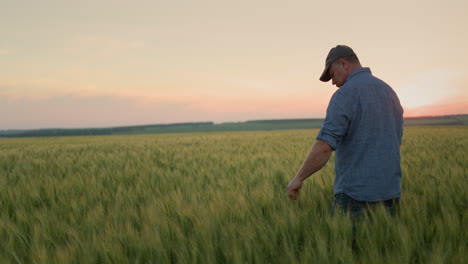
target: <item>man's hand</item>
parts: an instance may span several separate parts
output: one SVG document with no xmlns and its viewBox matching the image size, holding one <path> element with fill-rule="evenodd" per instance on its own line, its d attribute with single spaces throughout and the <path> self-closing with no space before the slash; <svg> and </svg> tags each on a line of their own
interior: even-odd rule
<svg viewBox="0 0 468 264">
<path fill-rule="evenodd" d="M 299 192 L 300 188 L 301 189 L 303 182 L 295 177 L 289 183 L 287 187 L 287 192 L 289 199 L 294 200 L 296 200 L 298 196 Z"/>
</svg>

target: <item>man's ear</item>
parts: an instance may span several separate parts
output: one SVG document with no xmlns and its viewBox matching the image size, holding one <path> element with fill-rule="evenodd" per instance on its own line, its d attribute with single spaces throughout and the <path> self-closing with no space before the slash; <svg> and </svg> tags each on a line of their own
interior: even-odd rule
<svg viewBox="0 0 468 264">
<path fill-rule="evenodd" d="M 340 59 L 340 63 L 345 71 L 347 71 L 349 68 L 349 62 L 345 59 Z"/>
</svg>

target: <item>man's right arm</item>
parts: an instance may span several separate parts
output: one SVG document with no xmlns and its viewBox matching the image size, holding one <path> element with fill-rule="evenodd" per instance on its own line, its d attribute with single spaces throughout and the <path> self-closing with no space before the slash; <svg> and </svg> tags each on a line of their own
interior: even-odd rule
<svg viewBox="0 0 468 264">
<path fill-rule="evenodd" d="M 317 140 L 314 144 L 310 152 L 307 157 L 304 161 L 295 178 L 297 178 L 302 181 L 303 181 L 310 176 L 322 168 L 326 163 L 329 159 L 331 155 L 333 150 L 326 142 L 321 140 Z"/>
<path fill-rule="evenodd" d="M 288 197 L 293 200 L 296 200 L 299 191 L 303 184 L 304 180 L 322 168 L 326 164 L 330 157 L 333 151 L 331 147 L 326 142 L 321 140 L 317 140 L 314 144 L 310 152 L 307 157 L 304 161 L 296 176 L 291 180 L 287 187 Z"/>
<path fill-rule="evenodd" d="M 304 180 L 311 175 L 322 168 L 330 158 L 332 152 L 337 148 L 346 132 L 353 115 L 353 105 L 348 100 L 349 98 L 342 92 L 339 89 L 331 98 L 327 111 L 327 115 L 319 132 L 316 138 L 317 139 L 310 152 L 297 174 L 290 182 L 287 187 L 289 199 L 296 200 L 299 191 L 302 186 Z"/>
</svg>

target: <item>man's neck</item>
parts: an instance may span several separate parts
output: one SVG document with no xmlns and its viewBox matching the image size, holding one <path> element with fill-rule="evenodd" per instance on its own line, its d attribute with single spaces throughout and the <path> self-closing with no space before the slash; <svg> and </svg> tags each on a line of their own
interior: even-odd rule
<svg viewBox="0 0 468 264">
<path fill-rule="evenodd" d="M 349 70 L 348 75 L 352 72 L 357 69 L 361 68 L 363 67 L 359 64 L 350 64 L 348 70 L 348 72 Z"/>
</svg>

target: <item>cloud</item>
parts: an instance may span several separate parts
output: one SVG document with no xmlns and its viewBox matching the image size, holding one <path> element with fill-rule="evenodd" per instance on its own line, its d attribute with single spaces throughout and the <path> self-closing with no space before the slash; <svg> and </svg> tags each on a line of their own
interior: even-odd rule
<svg viewBox="0 0 468 264">
<path fill-rule="evenodd" d="M 299 98 L 290 98 L 286 99 L 276 98 L 256 98 L 252 97 L 240 98 L 193 96 L 161 96 L 132 91 L 118 91 L 108 92 L 90 89 L 79 90 L 40 95 L 40 90 L 26 95 L 16 94 L 9 95 L 0 92 L 0 113 L 7 113 L 0 116 L 0 129 L 23 129 L 61 127 L 65 128 L 78 127 L 101 127 L 184 122 L 212 121 L 217 122 L 242 121 L 255 119 L 296 118 L 306 118 L 323 116 L 327 105 L 312 105 L 310 101 Z M 48 81 L 41 81 L 33 84 L 42 83 Z"/>
<path fill-rule="evenodd" d="M 258 119 L 298 118 L 304 118 L 325 117 L 327 102 L 319 102 L 315 104 L 308 98 L 295 97 L 281 98 L 261 98 L 249 97 L 241 98 L 193 96 L 179 97 L 158 96 L 157 94 L 147 94 L 130 91 L 120 91 L 108 92 L 90 89 L 83 89 L 72 92 L 64 92 L 51 95 L 38 96 L 39 92 L 23 96 L 17 94 L 13 97 L 0 93 L 0 129 L 26 129 L 59 127 L 63 128 L 86 127 L 100 127 L 189 122 L 211 121 L 216 122 L 231 122 Z M 468 113 L 468 97 L 457 97 L 434 104 L 411 108 L 405 108 L 405 116 L 439 115 Z M 44 80 L 37 83 L 47 82 Z"/>
<path fill-rule="evenodd" d="M 273 93 L 269 90 L 282 85 L 274 82 L 234 82 L 229 89 L 214 90 L 213 93 L 193 92 L 181 93 L 146 87 L 114 88 L 91 83 L 69 83 L 57 78 L 39 78 L 28 80 L 12 80 L 0 82 L 0 129 L 63 127 L 89 127 L 120 126 L 146 124 L 207 121 L 220 122 L 231 122 L 258 119 L 305 118 L 324 117 L 330 95 L 331 89 L 312 89 L 303 93 L 294 93 L 285 88 L 283 92 Z M 463 76 L 446 73 L 432 78 L 432 86 L 425 94 L 421 88 L 414 94 L 426 98 L 419 104 L 405 105 L 405 116 L 438 115 L 467 113 L 468 94 L 459 88 L 468 86 L 468 80 Z M 237 88 L 242 86 L 253 92 L 240 93 Z M 432 92 L 431 89 L 439 89 L 438 93 Z M 398 92 L 401 100 L 405 97 Z M 447 78 L 450 84 L 447 89 Z M 426 94 L 431 97 L 428 101 Z"/>
<path fill-rule="evenodd" d="M 111 96 L 85 96 L 73 94 L 68 95 L 52 96 L 38 100 L 25 97 L 17 98 L 13 100 L 3 96 L 0 97 L 0 112 L 3 113 L 0 117 L 0 129 L 21 129 L 59 127 L 98 127 L 131 125 L 161 123 L 171 123 L 181 121 L 190 112 L 189 103 L 165 101 L 154 101 L 153 104 L 141 104 L 138 98 L 131 97 Z"/>
</svg>

